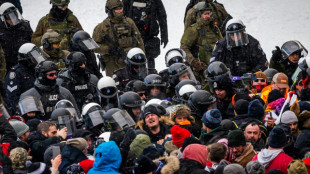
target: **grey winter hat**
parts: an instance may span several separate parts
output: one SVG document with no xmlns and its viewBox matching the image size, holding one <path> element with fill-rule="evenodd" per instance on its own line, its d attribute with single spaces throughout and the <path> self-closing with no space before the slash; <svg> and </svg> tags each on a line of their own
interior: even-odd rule
<svg viewBox="0 0 310 174">
<path fill-rule="evenodd" d="M 29 132 L 29 126 L 24 123 L 24 122 L 16 120 L 15 122 L 15 120 L 10 122 L 11 125 L 14 129 L 17 135 L 17 137 L 19 137 L 26 133 L 28 130 Z"/>
<path fill-rule="evenodd" d="M 246 170 L 248 174 L 263 174 L 265 173 L 265 169 L 263 165 L 258 162 L 258 160 L 254 161 L 250 161 L 246 166 Z"/>
<path fill-rule="evenodd" d="M 231 164 L 227 165 L 224 169 L 223 174 L 246 174 L 245 169 L 239 164 L 234 163 L 236 164 Z"/>
<path fill-rule="evenodd" d="M 281 121 L 280 119 L 281 123 L 283 123 L 288 124 L 294 122 L 298 122 L 297 115 L 296 117 L 295 113 L 289 110 L 287 111 L 286 111 L 282 114 Z"/>
</svg>

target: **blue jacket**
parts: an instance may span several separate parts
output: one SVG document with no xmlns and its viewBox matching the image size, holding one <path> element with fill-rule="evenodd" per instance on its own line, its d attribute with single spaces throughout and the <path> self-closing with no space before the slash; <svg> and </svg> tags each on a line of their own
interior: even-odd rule
<svg viewBox="0 0 310 174">
<path fill-rule="evenodd" d="M 108 141 L 110 142 L 105 142 L 101 144 L 96 148 L 95 157 L 95 161 L 93 167 L 93 168 L 88 171 L 88 174 L 96 174 L 100 173 L 109 174 L 119 174 L 118 170 L 121 164 L 122 160 L 120 150 L 114 141 Z"/>
</svg>

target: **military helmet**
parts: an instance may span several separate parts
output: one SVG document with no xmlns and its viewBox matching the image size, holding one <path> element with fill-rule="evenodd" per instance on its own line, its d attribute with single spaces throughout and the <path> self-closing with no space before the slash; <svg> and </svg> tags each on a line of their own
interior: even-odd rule
<svg viewBox="0 0 310 174">
<path fill-rule="evenodd" d="M 50 49 L 52 48 L 52 44 L 59 43 L 61 42 L 62 38 L 60 34 L 54 30 L 50 29 L 48 29 L 46 33 L 44 33 L 41 39 L 41 43 L 44 49 Z"/>
<path fill-rule="evenodd" d="M 272 79 L 274 75 L 278 73 L 278 71 L 277 70 L 272 68 L 270 68 L 266 69 L 263 73 L 267 76 L 267 82 L 270 83 L 272 82 Z"/>
<path fill-rule="evenodd" d="M 120 7 L 124 6 L 122 5 L 124 4 L 120 1 L 122 0 L 107 0 L 105 10 L 106 8 L 106 13 L 107 13 L 115 8 Z"/>
<path fill-rule="evenodd" d="M 120 96 L 119 101 L 119 108 L 121 109 L 134 108 L 141 107 L 143 104 L 141 97 L 136 93 L 131 91 L 127 91 L 129 92 L 126 92 L 122 95 Z"/>
<path fill-rule="evenodd" d="M 70 0 L 50 0 L 50 3 L 54 5 L 59 6 L 68 5 L 70 2 Z"/>
<path fill-rule="evenodd" d="M 71 52 L 66 58 L 66 65 L 70 71 L 79 69 L 81 65 L 85 64 L 86 66 L 86 57 L 82 52 L 74 51 L 75 52 Z"/>
</svg>

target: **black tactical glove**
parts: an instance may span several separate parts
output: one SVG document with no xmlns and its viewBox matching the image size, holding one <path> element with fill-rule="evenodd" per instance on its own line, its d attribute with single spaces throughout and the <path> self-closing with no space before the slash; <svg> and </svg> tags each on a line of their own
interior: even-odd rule
<svg viewBox="0 0 310 174">
<path fill-rule="evenodd" d="M 161 46 L 162 44 L 164 49 L 165 48 L 168 42 L 168 38 L 164 37 L 165 38 L 161 38 Z M 164 45 L 163 46 L 163 44 L 164 44 Z"/>
<path fill-rule="evenodd" d="M 272 51 L 272 55 L 271 59 L 275 62 L 281 62 L 282 60 L 282 53 L 281 49 L 277 46 L 275 48 L 277 49 Z"/>
<path fill-rule="evenodd" d="M 120 144 L 120 147 L 124 149 L 129 150 L 130 145 L 135 138 L 136 136 L 135 131 L 132 129 L 128 129 L 124 136 L 123 140 Z"/>
</svg>

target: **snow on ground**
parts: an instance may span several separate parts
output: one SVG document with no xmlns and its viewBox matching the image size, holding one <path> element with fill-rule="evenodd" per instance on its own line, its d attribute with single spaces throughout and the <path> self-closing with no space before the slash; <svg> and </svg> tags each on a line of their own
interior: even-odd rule
<svg viewBox="0 0 310 174">
<path fill-rule="evenodd" d="M 310 0 L 226 0 L 217 0 L 224 4 L 227 11 L 235 18 L 241 19 L 246 26 L 246 31 L 260 41 L 262 47 L 266 54 L 268 59 L 271 57 L 271 52 L 276 45 L 280 46 L 285 42 L 289 40 L 299 40 L 310 52 L 310 36 L 309 32 L 310 26 L 310 17 L 306 10 L 310 8 Z M 184 30 L 183 22 L 184 16 L 184 12 L 189 0 L 162 0 L 166 9 L 168 17 L 168 26 L 169 42 L 166 48 L 162 50 L 161 54 L 156 60 L 156 66 L 157 70 L 165 69 L 164 58 L 165 53 L 171 48 L 179 47 L 181 38 Z M 103 21 L 107 16 L 105 12 L 105 6 L 106 0 L 71 0 L 69 7 L 78 18 L 83 28 L 92 35 L 94 27 L 99 23 Z M 48 0 L 21 0 L 24 12 L 23 17 L 29 21 L 34 31 L 40 18 L 48 13 L 51 7 Z"/>
</svg>

